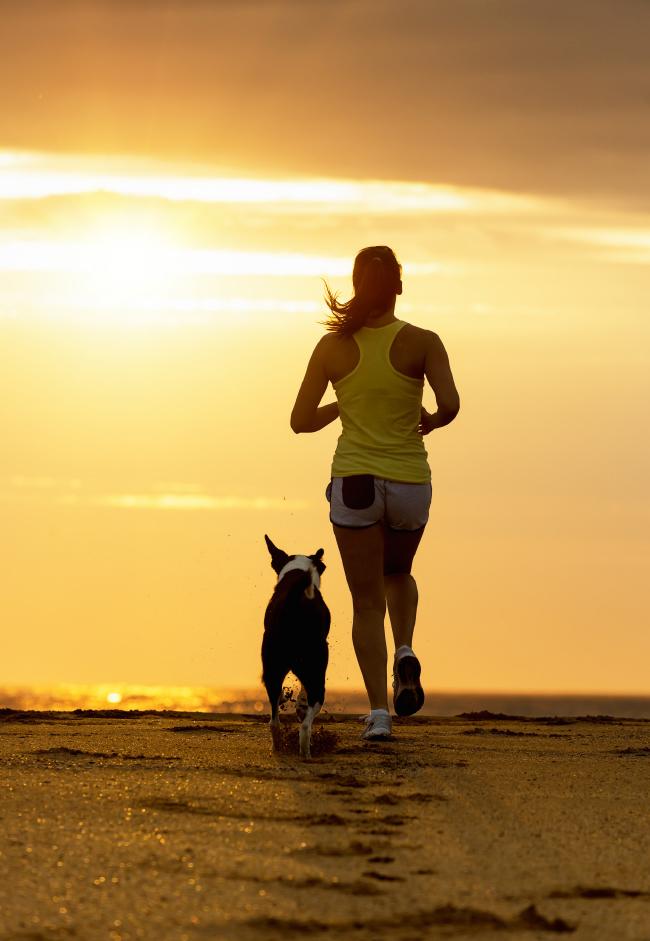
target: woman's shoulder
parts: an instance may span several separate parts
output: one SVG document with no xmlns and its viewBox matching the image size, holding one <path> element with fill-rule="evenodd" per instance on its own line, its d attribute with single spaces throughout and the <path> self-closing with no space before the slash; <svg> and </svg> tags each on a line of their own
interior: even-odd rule
<svg viewBox="0 0 650 941">
<path fill-rule="evenodd" d="M 357 346 L 351 336 L 341 336 L 333 332 L 326 332 L 318 341 L 315 348 L 315 352 L 320 356 L 325 357 L 336 354 L 351 347 Z"/>
<path fill-rule="evenodd" d="M 359 349 L 353 338 L 341 336 L 329 332 L 320 338 L 314 350 L 314 355 L 328 379 L 334 383 L 353 370 L 359 359 Z"/>
<path fill-rule="evenodd" d="M 401 336 L 403 341 L 416 343 L 420 348 L 423 344 L 427 345 L 439 339 L 438 335 L 432 330 L 418 326 L 407 321 L 401 320 L 404 326 L 399 332 L 398 336 Z"/>
</svg>

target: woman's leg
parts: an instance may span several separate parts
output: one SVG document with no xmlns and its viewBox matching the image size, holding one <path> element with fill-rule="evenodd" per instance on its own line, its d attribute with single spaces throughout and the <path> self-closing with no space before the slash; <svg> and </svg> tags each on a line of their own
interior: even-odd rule
<svg viewBox="0 0 650 941">
<path fill-rule="evenodd" d="M 356 529 L 332 525 L 341 556 L 346 577 L 353 601 L 353 643 L 368 695 L 371 709 L 388 709 L 387 690 L 387 654 L 384 625 L 386 605 L 384 582 L 384 537 L 383 526 L 379 523 L 368 527 Z"/>
<path fill-rule="evenodd" d="M 385 528 L 384 573 L 385 593 L 396 650 L 405 644 L 411 648 L 418 604 L 418 591 L 416 581 L 410 573 L 413 560 L 423 534 L 424 528 L 413 531 Z"/>
<path fill-rule="evenodd" d="M 386 529 L 386 550 L 384 568 L 384 578 L 391 622 L 395 643 L 395 658 L 393 668 L 393 705 L 398 716 L 410 716 L 421 709 L 425 699 L 420 680 L 420 664 L 412 649 L 412 641 L 417 609 L 418 595 L 417 586 L 410 572 L 412 562 L 423 532 L 423 528 L 412 531 Z"/>
</svg>

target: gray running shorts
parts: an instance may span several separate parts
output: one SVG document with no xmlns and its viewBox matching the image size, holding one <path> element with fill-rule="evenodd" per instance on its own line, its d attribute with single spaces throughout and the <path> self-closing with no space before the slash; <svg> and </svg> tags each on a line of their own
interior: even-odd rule
<svg viewBox="0 0 650 941">
<path fill-rule="evenodd" d="M 345 477 L 333 477 L 326 490 L 326 496 L 330 504 L 330 521 L 336 525 L 349 528 L 365 528 L 382 520 L 390 529 L 410 531 L 422 529 L 427 523 L 432 496 L 432 483 L 408 483 L 392 481 L 364 474 Z"/>
</svg>

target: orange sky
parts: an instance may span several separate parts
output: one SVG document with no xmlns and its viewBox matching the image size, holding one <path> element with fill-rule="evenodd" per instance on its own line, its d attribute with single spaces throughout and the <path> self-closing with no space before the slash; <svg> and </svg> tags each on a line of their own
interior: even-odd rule
<svg viewBox="0 0 650 941">
<path fill-rule="evenodd" d="M 257 174 L 261 168 L 281 173 L 439 181 L 528 192 L 582 195 L 649 209 L 647 154 L 649 145 L 647 39 L 650 28 L 650 8 L 645 0 L 577 0 L 549 5 L 532 0 L 403 0 L 398 10 L 389 0 L 313 0 L 308 4 L 289 0 L 71 0 L 55 5 L 47 0 L 5 2 L 0 47 L 0 138 L 7 146 L 45 150 L 178 157 Z"/>
<path fill-rule="evenodd" d="M 12 80 L 0 82 L 0 375 L 2 611 L 9 641 L 0 670 L 0 684 L 56 682 L 251 685 L 258 680 L 262 613 L 273 584 L 262 533 L 290 551 L 327 550 L 323 589 L 333 613 L 331 685 L 360 685 L 349 636 L 349 603 L 323 499 L 337 428 L 311 436 L 293 436 L 287 418 L 323 313 L 321 276 L 347 294 L 353 255 L 364 244 L 392 244 L 406 269 L 397 314 L 438 332 L 448 348 L 463 406 L 457 421 L 427 438 L 435 490 L 431 521 L 416 564 L 422 599 L 416 640 L 430 688 L 647 692 L 648 546 L 650 453 L 646 432 L 650 393 L 647 308 L 650 250 L 647 96 L 649 77 L 639 38 L 650 13 L 646 4 L 589 4 L 590 16 L 580 21 L 577 5 L 541 22 L 535 4 L 410 3 L 396 25 L 389 4 L 87 4 L 52 17 L 52 5 L 30 1 L 9 7 L 0 61 Z"/>
</svg>

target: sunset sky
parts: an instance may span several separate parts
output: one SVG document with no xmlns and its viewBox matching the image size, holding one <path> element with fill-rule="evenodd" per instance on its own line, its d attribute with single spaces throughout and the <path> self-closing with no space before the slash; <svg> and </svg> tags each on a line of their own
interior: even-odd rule
<svg viewBox="0 0 650 941">
<path fill-rule="evenodd" d="M 323 278 L 348 297 L 353 257 L 365 244 L 389 244 L 405 268 L 396 315 L 439 333 L 449 353 L 462 404 L 457 421 L 427 437 L 434 493 L 431 517 L 415 566 L 422 596 L 415 642 L 428 688 L 648 693 L 649 634 L 650 176 L 650 4 L 642 0 L 541 3 L 531 0 L 300 2 L 202 0 L 56 3 L 18 0 L 4 4 L 0 49 L 0 603 L 5 639 L 0 685 L 75 683 L 250 686 L 258 682 L 262 616 L 274 583 L 262 534 L 293 553 L 325 548 L 324 594 L 332 610 L 330 685 L 361 686 L 350 638 L 350 604 L 323 497 L 339 425 L 315 435 L 293 435 L 287 421 L 309 354 L 324 329 Z"/>
</svg>

